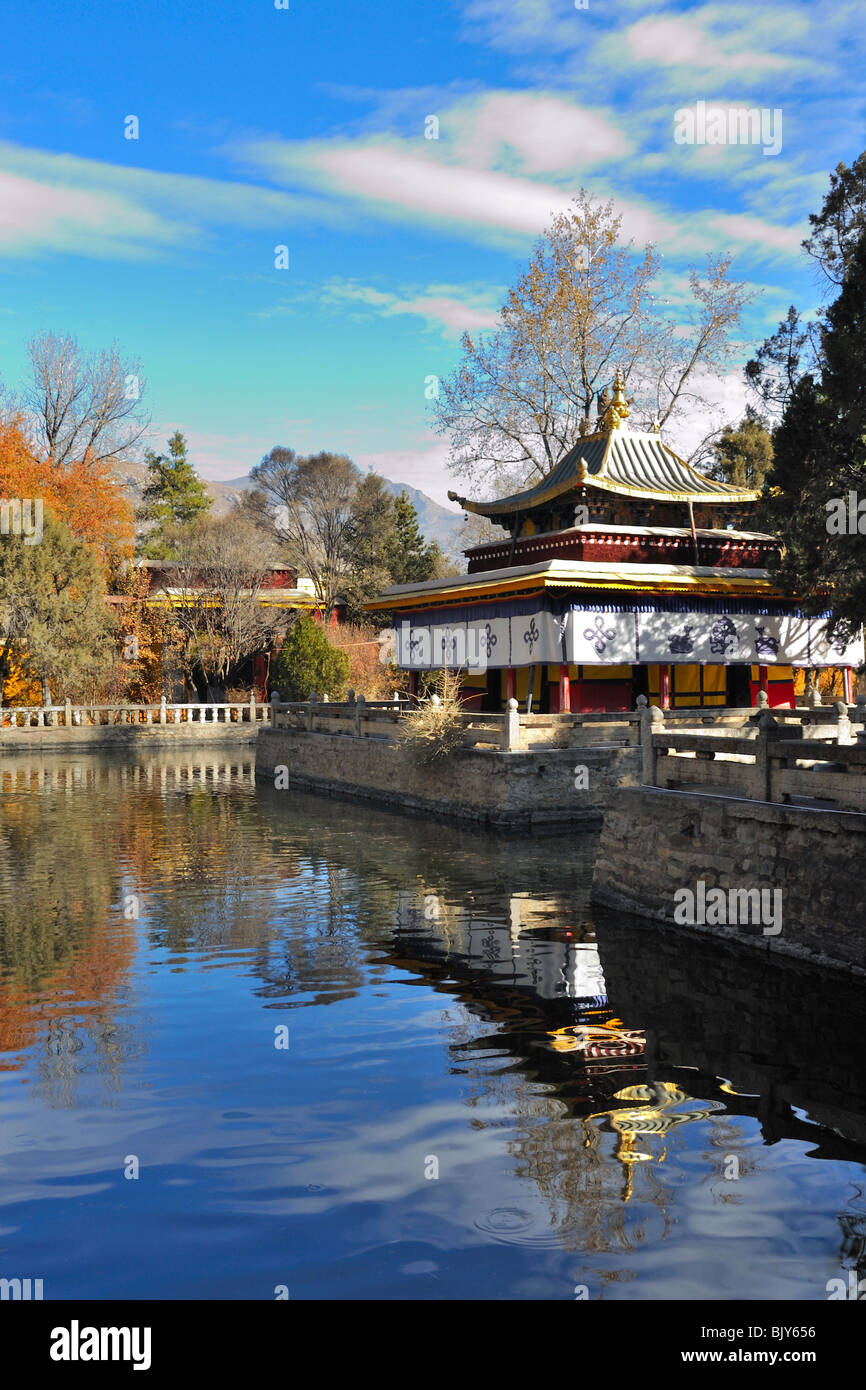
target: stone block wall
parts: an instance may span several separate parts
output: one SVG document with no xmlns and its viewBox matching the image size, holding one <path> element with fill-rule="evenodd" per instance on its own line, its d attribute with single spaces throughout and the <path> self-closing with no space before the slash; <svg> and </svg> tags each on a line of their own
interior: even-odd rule
<svg viewBox="0 0 866 1390">
<path fill-rule="evenodd" d="M 460 749 L 434 766 L 419 764 L 398 745 L 388 740 L 306 732 L 281 728 L 262 728 L 257 738 L 256 775 L 273 781 L 276 767 L 286 767 L 290 784 L 374 801 L 378 803 L 503 826 L 584 823 L 599 825 L 611 792 L 618 786 L 638 784 L 641 752 L 637 747 L 550 748 L 525 752 L 506 752 L 490 749 Z"/>
<path fill-rule="evenodd" d="M 671 922 L 675 921 L 676 891 L 687 888 L 696 893 L 699 879 L 709 888 L 780 891 L 781 927 L 777 934 L 766 934 L 760 924 L 688 925 L 683 930 L 708 932 L 766 952 L 777 951 L 866 970 L 866 915 L 863 898 L 863 867 L 866 850 L 866 815 L 853 812 L 811 809 L 643 786 L 615 791 L 608 801 L 593 880 L 592 900 L 610 907 Z"/>
</svg>

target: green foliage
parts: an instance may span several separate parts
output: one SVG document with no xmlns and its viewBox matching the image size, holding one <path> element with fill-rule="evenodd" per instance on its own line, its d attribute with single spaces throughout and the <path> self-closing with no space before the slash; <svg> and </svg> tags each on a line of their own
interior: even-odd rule
<svg viewBox="0 0 866 1390">
<path fill-rule="evenodd" d="M 346 653 L 335 648 L 328 640 L 321 623 L 305 615 L 295 623 L 289 632 L 271 668 L 271 686 L 278 691 L 284 700 L 306 700 L 314 692 L 320 699 L 327 694 L 329 698 L 339 698 L 345 695 L 349 676 L 349 659 Z"/>
<path fill-rule="evenodd" d="M 749 406 L 743 419 L 737 427 L 727 425 L 713 448 L 714 460 L 712 474 L 730 484 L 742 488 L 761 488 L 773 462 L 773 450 L 772 437 L 755 410 Z"/>
<path fill-rule="evenodd" d="M 145 553 L 152 558 L 174 558 L 170 542 L 166 539 L 165 532 L 168 527 L 188 524 L 210 509 L 212 500 L 188 459 L 186 442 L 182 433 L 177 430 L 168 442 L 168 455 L 158 455 L 149 449 L 145 455 L 150 478 L 143 494 L 143 505 L 138 518 L 153 524 L 143 548 Z"/>
<path fill-rule="evenodd" d="M 29 546 L 22 535 L 6 535 L 0 541 L 0 692 L 13 658 L 21 662 L 27 673 L 49 683 L 55 696 L 82 698 L 85 682 L 96 678 L 111 666 L 115 652 L 115 624 L 105 599 L 105 575 L 93 550 L 73 536 L 66 525 L 46 514 L 41 542 Z"/>
<path fill-rule="evenodd" d="M 833 270 L 841 270 L 841 292 L 825 313 L 821 327 L 821 375 L 806 374 L 796 383 L 774 437 L 774 465 L 767 478 L 767 517 L 786 548 L 777 569 L 778 577 L 815 611 L 831 607 L 837 619 L 860 624 L 866 611 L 866 547 L 855 523 L 854 533 L 837 534 L 827 525 L 834 508 L 854 492 L 856 500 L 866 500 L 866 233 L 860 213 L 866 194 L 862 189 L 860 201 L 854 203 L 859 222 L 859 237 L 854 241 L 836 226 L 829 256 Z M 857 161 L 866 182 L 866 159 Z"/>
<path fill-rule="evenodd" d="M 422 582 L 433 577 L 441 551 L 436 542 L 427 543 L 420 529 L 417 512 L 404 490 L 394 500 L 394 536 L 387 555 L 392 584 L 405 584 Z"/>
<path fill-rule="evenodd" d="M 365 609 L 364 604 L 391 585 L 421 582 L 434 576 L 443 564 L 442 552 L 435 542 L 427 544 L 420 529 L 416 509 L 404 491 L 395 498 L 387 489 L 383 479 L 374 473 L 361 480 L 355 495 L 350 523 L 346 530 L 347 568 L 344 590 L 349 621 L 359 622 L 375 620 L 377 616 Z M 385 612 L 378 615 L 380 622 L 389 621 Z"/>
</svg>

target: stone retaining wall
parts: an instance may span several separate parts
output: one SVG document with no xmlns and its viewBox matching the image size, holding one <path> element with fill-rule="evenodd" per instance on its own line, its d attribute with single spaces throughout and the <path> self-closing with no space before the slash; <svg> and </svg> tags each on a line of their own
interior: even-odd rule
<svg viewBox="0 0 866 1390">
<path fill-rule="evenodd" d="M 175 725 L 145 724 L 57 727 L 0 730 L 0 752 L 6 754 L 17 753 L 67 751 L 80 748 L 111 749 L 133 748 L 137 750 L 191 744 L 197 746 L 235 744 L 254 745 L 261 725 L 247 722 L 213 723 L 186 722 Z"/>
<path fill-rule="evenodd" d="M 306 732 L 283 728 L 262 728 L 257 738 L 256 775 L 274 781 L 276 767 L 288 769 L 289 790 L 293 784 L 337 795 L 371 800 L 386 805 L 501 826 L 599 824 L 609 796 L 617 786 L 638 784 L 640 763 L 640 748 L 602 746 L 510 752 L 488 749 L 460 749 L 433 767 L 418 764 L 401 747 L 387 739 Z M 575 785 L 585 779 L 574 771 L 580 767 L 586 768 L 586 787 Z"/>
<path fill-rule="evenodd" d="M 866 970 L 866 922 L 863 899 L 863 867 L 866 848 L 866 815 L 853 812 L 818 810 L 642 786 L 613 792 L 607 807 L 593 881 L 592 900 L 618 909 L 674 923 L 677 890 L 688 888 L 698 896 L 697 881 L 710 888 L 781 891 L 781 930 L 768 935 L 760 924 L 694 924 L 683 928 L 731 939 L 763 952 L 777 951 Z"/>
</svg>

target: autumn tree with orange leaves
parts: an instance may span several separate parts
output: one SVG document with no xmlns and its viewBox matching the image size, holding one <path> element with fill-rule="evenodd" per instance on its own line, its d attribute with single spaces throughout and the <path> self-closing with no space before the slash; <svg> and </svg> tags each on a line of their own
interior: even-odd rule
<svg viewBox="0 0 866 1390">
<path fill-rule="evenodd" d="M 75 680 L 108 671 L 113 661 L 114 624 L 106 599 L 110 578 L 120 573 L 133 551 L 134 523 L 131 508 L 112 479 L 109 460 L 69 459 L 61 465 L 40 456 L 22 414 L 0 421 L 0 499 L 41 506 L 42 524 L 38 537 L 9 534 L 10 511 L 5 517 L 6 532 L 0 536 L 0 704 L 6 681 L 18 673 L 41 680 L 43 702 L 48 702 L 60 682 L 68 692 Z"/>
</svg>

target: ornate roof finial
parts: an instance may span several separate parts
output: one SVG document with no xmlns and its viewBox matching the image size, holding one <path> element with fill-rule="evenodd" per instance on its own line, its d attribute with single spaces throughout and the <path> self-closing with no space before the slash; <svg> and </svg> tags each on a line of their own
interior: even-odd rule
<svg viewBox="0 0 866 1390">
<path fill-rule="evenodd" d="M 611 430 L 622 426 L 630 413 L 625 392 L 625 378 L 621 368 L 617 368 L 614 379 L 612 401 L 605 411 L 603 426 L 605 430 Z"/>
</svg>

